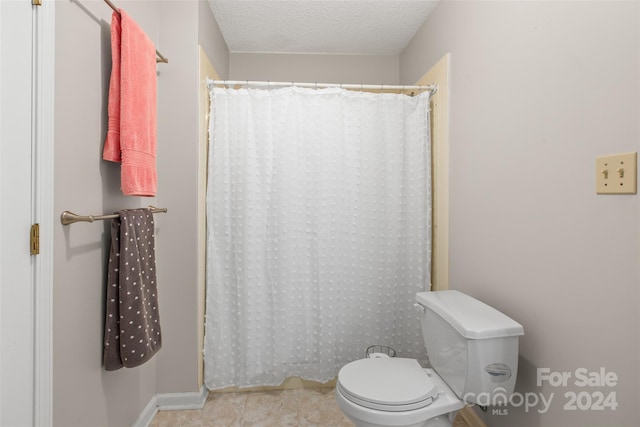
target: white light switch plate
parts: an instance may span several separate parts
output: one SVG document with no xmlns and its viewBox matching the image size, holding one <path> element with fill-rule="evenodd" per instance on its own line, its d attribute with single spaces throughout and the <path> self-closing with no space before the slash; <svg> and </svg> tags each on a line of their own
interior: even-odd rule
<svg viewBox="0 0 640 427">
<path fill-rule="evenodd" d="M 597 157 L 596 160 L 596 194 L 637 194 L 637 152 Z"/>
</svg>

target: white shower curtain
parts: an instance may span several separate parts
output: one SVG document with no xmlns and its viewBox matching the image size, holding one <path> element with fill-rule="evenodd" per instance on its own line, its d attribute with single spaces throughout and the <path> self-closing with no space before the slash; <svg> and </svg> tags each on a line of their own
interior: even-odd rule
<svg viewBox="0 0 640 427">
<path fill-rule="evenodd" d="M 230 386 L 278 385 L 290 375 L 323 382 L 333 378 L 346 362 L 364 357 L 367 346 L 377 344 L 394 347 L 400 357 L 425 358 L 419 319 L 413 306 L 415 293 L 429 289 L 430 276 L 430 181 L 429 98 L 427 92 L 413 97 L 396 94 L 367 93 L 333 89 L 317 90 L 292 87 L 272 90 L 212 88 L 207 214 L 207 281 L 205 359 L 205 383 L 210 390 Z"/>
</svg>

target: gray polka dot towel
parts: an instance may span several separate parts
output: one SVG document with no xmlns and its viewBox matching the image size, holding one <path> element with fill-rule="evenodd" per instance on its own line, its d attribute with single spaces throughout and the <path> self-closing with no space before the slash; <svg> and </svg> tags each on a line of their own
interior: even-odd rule
<svg viewBox="0 0 640 427">
<path fill-rule="evenodd" d="M 106 301 L 106 316 L 104 340 L 104 366 L 107 371 L 116 370 L 124 366 L 129 368 L 138 366 L 149 360 L 162 346 L 159 315 L 155 263 L 155 243 L 153 215 L 148 208 L 118 211 L 119 218 L 113 220 L 111 228 L 111 246 L 108 270 Z"/>
</svg>

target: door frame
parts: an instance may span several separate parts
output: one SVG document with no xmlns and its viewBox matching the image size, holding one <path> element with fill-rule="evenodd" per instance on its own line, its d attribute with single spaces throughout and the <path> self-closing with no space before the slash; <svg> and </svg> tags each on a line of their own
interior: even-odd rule
<svg viewBox="0 0 640 427">
<path fill-rule="evenodd" d="M 35 172 L 34 205 L 34 221 L 40 224 L 40 254 L 35 257 L 35 315 L 34 418 L 36 426 L 48 427 L 53 425 L 53 265 L 54 258 L 53 229 L 55 223 L 54 204 L 54 121 L 55 55 L 55 0 L 43 0 L 41 6 L 34 6 L 34 43 L 33 56 L 35 65 L 33 106 L 35 149 L 34 168 Z"/>
<path fill-rule="evenodd" d="M 30 88 L 24 113 L 29 135 L 9 133 L 24 131 L 16 129 L 5 134 L 8 140 L 3 142 L 3 146 L 18 141 L 29 141 L 30 147 L 29 169 L 25 172 L 31 176 L 23 194 L 29 202 L 24 212 L 15 214 L 28 216 L 24 223 L 40 224 L 40 255 L 35 256 L 22 252 L 27 246 L 24 241 L 15 243 L 24 257 L 31 257 L 25 270 L 16 274 L 29 276 L 18 280 L 19 284 L 30 286 L 27 304 L 32 308 L 28 311 L 30 332 L 22 339 L 30 341 L 28 353 L 23 356 L 28 365 L 27 377 L 31 379 L 26 388 L 30 396 L 29 402 L 30 420 L 34 425 L 47 427 L 52 425 L 52 298 L 53 268 L 52 236 L 53 214 L 53 169 L 54 53 L 55 17 L 54 0 L 45 0 L 45 6 L 30 5 L 27 0 L 12 0 L 20 3 L 20 10 L 28 13 L 15 15 L 16 24 L 25 28 L 25 34 L 16 34 L 16 38 L 29 36 L 28 42 L 24 43 L 25 39 L 16 39 L 15 49 L 22 49 L 29 60 L 16 71 L 26 77 L 26 83 Z M 28 242 L 29 238 L 28 228 L 23 229 L 21 221 L 19 233 L 24 232 L 23 238 Z M 3 208 L 4 213 L 11 212 L 11 205 L 8 201 Z M 12 262 L 12 258 L 2 253 L 2 262 Z M 8 215 L 7 220 L 12 221 L 12 216 Z M 15 179 L 23 179 L 22 174 Z M 4 8 L 3 13 L 11 12 Z"/>
<path fill-rule="evenodd" d="M 435 84 L 438 90 L 431 98 L 431 110 L 432 172 L 432 233 L 431 290 L 444 290 L 449 289 L 449 109 L 450 53 L 447 53 L 426 73 L 414 84 L 419 85 Z"/>
</svg>

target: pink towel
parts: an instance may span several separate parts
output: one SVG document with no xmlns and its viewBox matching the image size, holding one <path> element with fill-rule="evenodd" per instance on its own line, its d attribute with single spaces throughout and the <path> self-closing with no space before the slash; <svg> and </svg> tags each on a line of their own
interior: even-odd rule
<svg viewBox="0 0 640 427">
<path fill-rule="evenodd" d="M 156 154 L 156 127 L 157 123 L 156 112 L 156 53 L 154 44 L 130 16 L 120 9 L 120 14 L 114 12 L 112 16 L 111 34 L 112 56 L 112 68 L 108 104 L 108 131 L 103 152 L 103 158 L 108 161 L 121 162 L 121 187 L 124 194 L 134 196 L 155 196 L 157 189 Z"/>
</svg>

